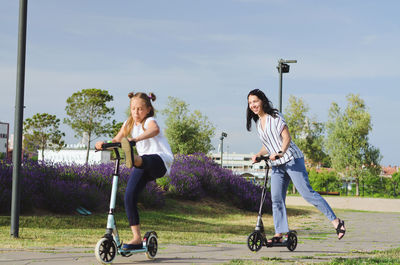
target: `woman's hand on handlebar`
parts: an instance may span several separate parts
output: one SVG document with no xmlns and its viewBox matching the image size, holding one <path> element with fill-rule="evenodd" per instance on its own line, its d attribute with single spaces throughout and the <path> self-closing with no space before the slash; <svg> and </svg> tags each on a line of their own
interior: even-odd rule
<svg viewBox="0 0 400 265">
<path fill-rule="evenodd" d="M 283 154 L 281 153 L 273 153 L 275 154 L 271 154 L 269 157 L 270 160 L 273 161 L 274 161 L 283 157 Z"/>
<path fill-rule="evenodd" d="M 257 157 L 259 157 L 259 155 L 257 154 L 255 155 L 253 155 L 251 159 L 253 164 L 260 162 L 258 160 L 257 162 Z"/>
</svg>

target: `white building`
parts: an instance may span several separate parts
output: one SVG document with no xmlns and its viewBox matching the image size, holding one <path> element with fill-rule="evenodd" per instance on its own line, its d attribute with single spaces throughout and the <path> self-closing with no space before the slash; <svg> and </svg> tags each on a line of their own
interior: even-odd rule
<svg viewBox="0 0 400 265">
<path fill-rule="evenodd" d="M 223 168 L 227 168 L 244 177 L 248 179 L 253 180 L 259 183 L 264 180 L 265 174 L 265 162 L 263 161 L 259 163 L 253 164 L 251 159 L 254 154 L 253 153 L 247 154 L 230 153 L 224 152 L 222 158 L 222 164 Z M 216 163 L 221 164 L 221 153 L 210 153 L 208 156 L 212 158 Z"/>
<path fill-rule="evenodd" d="M 86 164 L 86 157 L 87 153 L 86 146 L 81 144 L 77 144 L 75 145 L 68 145 L 60 151 L 46 150 L 44 152 L 44 161 L 49 162 L 63 163 L 70 164 Z M 89 157 L 88 164 L 93 164 L 106 163 L 111 161 L 111 151 L 103 151 L 95 152 L 95 150 L 89 150 Z M 42 161 L 42 151 L 38 149 L 38 160 Z"/>
<path fill-rule="evenodd" d="M 8 143 L 9 139 L 9 124 L 7 123 L 0 122 L 0 157 L 6 157 L 9 149 Z"/>
</svg>

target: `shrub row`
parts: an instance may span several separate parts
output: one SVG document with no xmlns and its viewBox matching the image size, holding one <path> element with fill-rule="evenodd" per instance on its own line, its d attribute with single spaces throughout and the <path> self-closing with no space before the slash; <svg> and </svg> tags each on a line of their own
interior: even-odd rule
<svg viewBox="0 0 400 265">
<path fill-rule="evenodd" d="M 21 168 L 21 212 L 28 212 L 40 209 L 56 213 L 73 213 L 77 207 L 82 206 L 92 211 L 106 211 L 108 206 L 114 168 L 113 163 L 88 166 L 82 165 L 68 165 L 56 163 L 45 163 L 26 160 Z M 261 189 L 240 176 L 235 174 L 230 170 L 224 169 L 203 154 L 196 154 L 192 155 L 177 155 L 169 175 L 157 180 L 157 182 L 149 182 L 139 198 L 139 202 L 148 208 L 164 207 L 165 201 L 164 193 L 180 199 L 199 200 L 205 196 L 209 196 L 221 201 L 231 203 L 239 208 L 252 211 L 258 211 Z M 0 213 L 9 213 L 11 202 L 12 174 L 12 164 L 0 160 Z M 123 208 L 123 198 L 130 170 L 123 166 L 120 169 L 119 188 L 117 196 L 117 208 Z M 264 211 L 271 211 L 271 199 L 267 196 Z"/>
<path fill-rule="evenodd" d="M 44 163 L 28 160 L 23 163 L 21 170 L 21 212 L 29 212 L 36 209 L 46 210 L 55 213 L 70 213 L 74 212 L 76 208 L 82 206 L 92 211 L 106 211 L 108 206 L 111 190 L 112 176 L 114 168 L 113 163 L 89 166 L 81 165 L 68 165 L 56 163 Z M 12 182 L 12 164 L 4 161 L 0 161 L 0 213 L 10 213 Z M 160 189 L 156 186 L 154 182 L 149 182 L 140 197 L 139 201 L 147 207 L 163 206 L 164 202 L 164 198 Z M 129 170 L 122 166 L 120 170 L 119 189 L 117 196 L 117 203 L 119 207 L 123 206 L 123 195 L 129 175 Z"/>
<path fill-rule="evenodd" d="M 205 196 L 209 196 L 228 203 L 232 203 L 239 208 L 251 211 L 258 211 L 261 195 L 261 188 L 253 184 L 242 177 L 234 173 L 230 170 L 221 168 L 221 167 L 204 154 L 194 154 L 192 155 L 179 155 L 175 156 L 174 164 L 171 169 L 170 175 L 157 180 L 157 183 L 165 189 L 169 195 L 179 198 L 193 200 L 199 200 Z M 264 211 L 271 211 L 271 200 L 268 192 L 264 206 Z"/>
</svg>

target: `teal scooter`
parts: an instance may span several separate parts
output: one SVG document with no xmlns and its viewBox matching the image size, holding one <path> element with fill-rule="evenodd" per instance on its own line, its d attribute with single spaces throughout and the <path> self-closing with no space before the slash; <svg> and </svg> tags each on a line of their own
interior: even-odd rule
<svg viewBox="0 0 400 265">
<path fill-rule="evenodd" d="M 125 258 L 137 253 L 145 253 L 148 259 L 154 259 L 157 253 L 158 247 L 158 241 L 156 232 L 152 231 L 146 232 L 143 239 L 143 246 L 141 249 L 129 250 L 122 250 L 122 242 L 119 237 L 114 214 L 117 194 L 120 162 L 121 158 L 118 150 L 121 146 L 121 143 L 104 143 L 101 150 L 97 151 L 111 150 L 116 154 L 115 167 L 113 175 L 111 195 L 107 224 L 106 232 L 102 238 L 97 243 L 95 249 L 95 256 L 98 261 L 103 264 L 111 264 L 118 253 Z M 131 141 L 131 146 L 135 145 L 135 142 Z"/>
</svg>

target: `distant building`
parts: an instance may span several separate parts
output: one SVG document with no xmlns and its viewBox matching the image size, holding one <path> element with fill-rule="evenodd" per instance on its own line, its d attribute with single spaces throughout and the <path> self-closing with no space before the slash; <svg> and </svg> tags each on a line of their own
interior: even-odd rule
<svg viewBox="0 0 400 265">
<path fill-rule="evenodd" d="M 399 166 L 394 166 L 388 165 L 390 166 L 382 166 L 381 169 L 381 173 L 380 175 L 384 177 L 389 177 L 391 178 L 394 173 L 399 172 Z"/>
<path fill-rule="evenodd" d="M 8 123 L 0 122 L 0 159 L 2 158 L 6 158 L 8 157 L 9 149 L 9 125 Z"/>
<path fill-rule="evenodd" d="M 265 163 L 263 162 L 253 164 L 251 159 L 254 154 L 252 153 L 248 154 L 228 153 L 223 153 L 222 164 L 223 168 L 229 169 L 238 174 L 250 180 L 254 181 L 258 183 L 262 181 L 265 176 Z M 221 164 L 221 153 L 210 153 L 208 156 L 214 161 L 219 164 Z"/>
<path fill-rule="evenodd" d="M 44 161 L 49 162 L 61 163 L 72 164 L 86 164 L 86 157 L 87 153 L 86 146 L 82 144 L 72 144 L 67 146 L 60 151 L 48 150 L 44 150 Z M 89 150 L 89 157 L 88 164 L 95 164 L 106 163 L 111 161 L 111 151 L 103 151 L 95 152 L 95 150 Z M 42 155 L 42 151 L 38 149 L 38 158 L 41 162 Z"/>
</svg>

